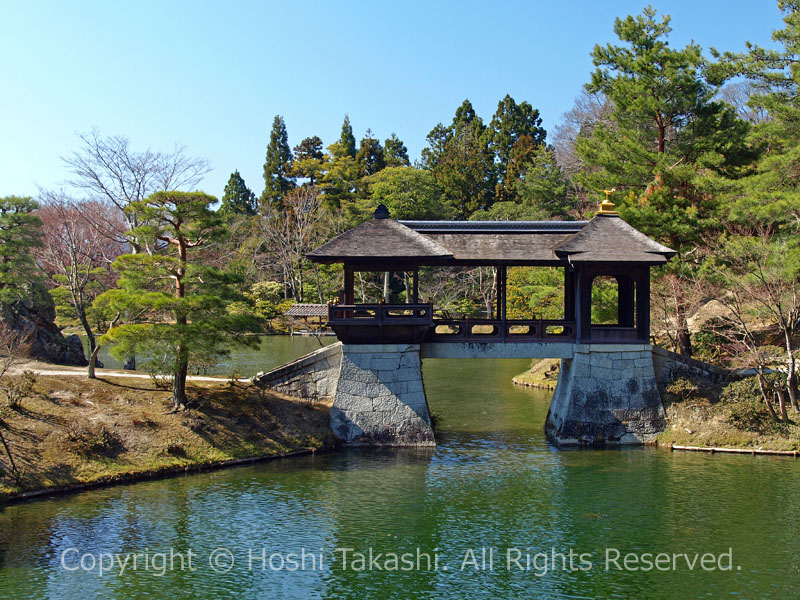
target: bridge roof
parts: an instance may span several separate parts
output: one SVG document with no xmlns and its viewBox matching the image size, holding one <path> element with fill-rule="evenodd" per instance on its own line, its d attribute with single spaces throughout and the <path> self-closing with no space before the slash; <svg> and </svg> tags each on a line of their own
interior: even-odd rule
<svg viewBox="0 0 800 600">
<path fill-rule="evenodd" d="M 625 222 L 615 214 L 599 214 L 589 221 L 396 221 L 388 218 L 388 211 L 381 204 L 373 218 L 331 240 L 307 255 L 310 260 L 326 263 L 344 262 L 362 268 L 387 266 L 504 264 L 557 266 L 570 262 L 631 262 L 658 264 L 666 262 L 675 252 L 649 238 Z"/>
</svg>

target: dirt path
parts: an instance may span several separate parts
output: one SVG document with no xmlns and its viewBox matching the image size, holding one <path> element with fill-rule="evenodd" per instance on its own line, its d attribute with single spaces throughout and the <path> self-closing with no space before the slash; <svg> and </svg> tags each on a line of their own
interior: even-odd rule
<svg viewBox="0 0 800 600">
<path fill-rule="evenodd" d="M 87 367 L 74 367 L 59 365 L 55 366 L 51 364 L 38 361 L 27 361 L 18 363 L 11 368 L 8 373 L 12 375 L 17 375 L 26 370 L 33 371 L 36 375 L 51 376 L 87 376 Z M 119 370 L 100 368 L 96 368 L 96 375 L 98 378 L 111 377 L 116 377 L 150 379 L 150 375 L 139 372 L 126 370 Z M 206 381 L 210 382 L 221 381 L 229 381 L 230 377 L 222 377 L 189 375 L 186 380 L 193 381 Z M 235 381 L 242 383 L 249 383 L 252 378 L 240 378 Z"/>
</svg>

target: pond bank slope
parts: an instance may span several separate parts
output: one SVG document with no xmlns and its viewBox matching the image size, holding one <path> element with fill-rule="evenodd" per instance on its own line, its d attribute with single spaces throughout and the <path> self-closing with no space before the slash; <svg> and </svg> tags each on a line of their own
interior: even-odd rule
<svg viewBox="0 0 800 600">
<path fill-rule="evenodd" d="M 98 380 L 75 377 L 37 375 L 32 390 L 16 409 L 3 408 L 0 425 L 16 466 L 14 471 L 5 449 L 0 445 L 0 502 L 41 490 L 74 489 L 196 470 L 253 459 L 330 449 L 335 444 L 329 426 L 330 406 L 323 403 L 312 403 L 260 390 L 251 384 L 226 380 L 188 382 L 190 405 L 184 412 L 170 413 L 170 391 L 157 388 L 150 379 L 116 377 L 104 379 L 101 373 Z M 20 380 L 22 376 L 5 376 L 4 385 Z"/>
</svg>

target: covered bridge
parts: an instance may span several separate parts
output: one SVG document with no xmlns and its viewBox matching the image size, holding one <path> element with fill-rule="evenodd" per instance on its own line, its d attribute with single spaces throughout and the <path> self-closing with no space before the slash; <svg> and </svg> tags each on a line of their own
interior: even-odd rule
<svg viewBox="0 0 800 600">
<path fill-rule="evenodd" d="M 605 201 L 591 221 L 393 221 L 384 205 L 379 206 L 372 219 L 340 235 L 308 254 L 310 260 L 322 263 L 342 263 L 344 268 L 344 287 L 339 302 L 328 307 L 328 322 L 341 340 L 348 343 L 509 342 L 646 343 L 649 339 L 649 268 L 667 262 L 676 252 L 643 235 L 620 218 L 612 203 Z M 496 301 L 493 314 L 481 319 L 453 318 L 431 304 L 419 302 L 419 269 L 424 266 L 460 267 L 465 266 L 488 266 L 496 268 Z M 535 266 L 558 267 L 563 270 L 563 319 L 507 319 L 506 295 L 507 269 L 512 266 Z M 354 273 L 359 272 L 411 272 L 411 282 L 405 303 L 355 304 Z M 592 324 L 592 282 L 600 276 L 612 277 L 617 283 L 617 322 L 613 324 Z"/>
</svg>

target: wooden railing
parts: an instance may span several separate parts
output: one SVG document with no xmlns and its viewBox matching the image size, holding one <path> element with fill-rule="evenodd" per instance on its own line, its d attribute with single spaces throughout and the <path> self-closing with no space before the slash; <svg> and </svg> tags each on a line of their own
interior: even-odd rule
<svg viewBox="0 0 800 600">
<path fill-rule="evenodd" d="M 433 326 L 433 304 L 361 304 L 353 305 L 331 304 L 328 308 L 328 320 L 330 325 L 426 325 Z"/>
<path fill-rule="evenodd" d="M 328 325 L 333 327 L 340 339 L 357 339 L 360 344 L 373 339 L 377 342 L 389 343 L 394 339 L 406 341 L 410 340 L 435 342 L 577 342 L 576 321 L 536 319 L 488 319 L 452 318 L 435 310 L 431 303 L 407 304 L 374 304 L 332 304 L 328 306 Z M 634 327 L 622 327 L 614 325 L 593 325 L 590 330 L 590 337 L 583 339 L 584 343 L 629 343 L 638 341 L 638 330 Z"/>
<path fill-rule="evenodd" d="M 576 335 L 575 321 L 557 320 L 498 320 L 476 319 L 435 319 L 433 328 L 426 337 L 426 341 L 435 342 L 456 342 L 461 341 L 478 342 L 574 342 Z"/>
</svg>

